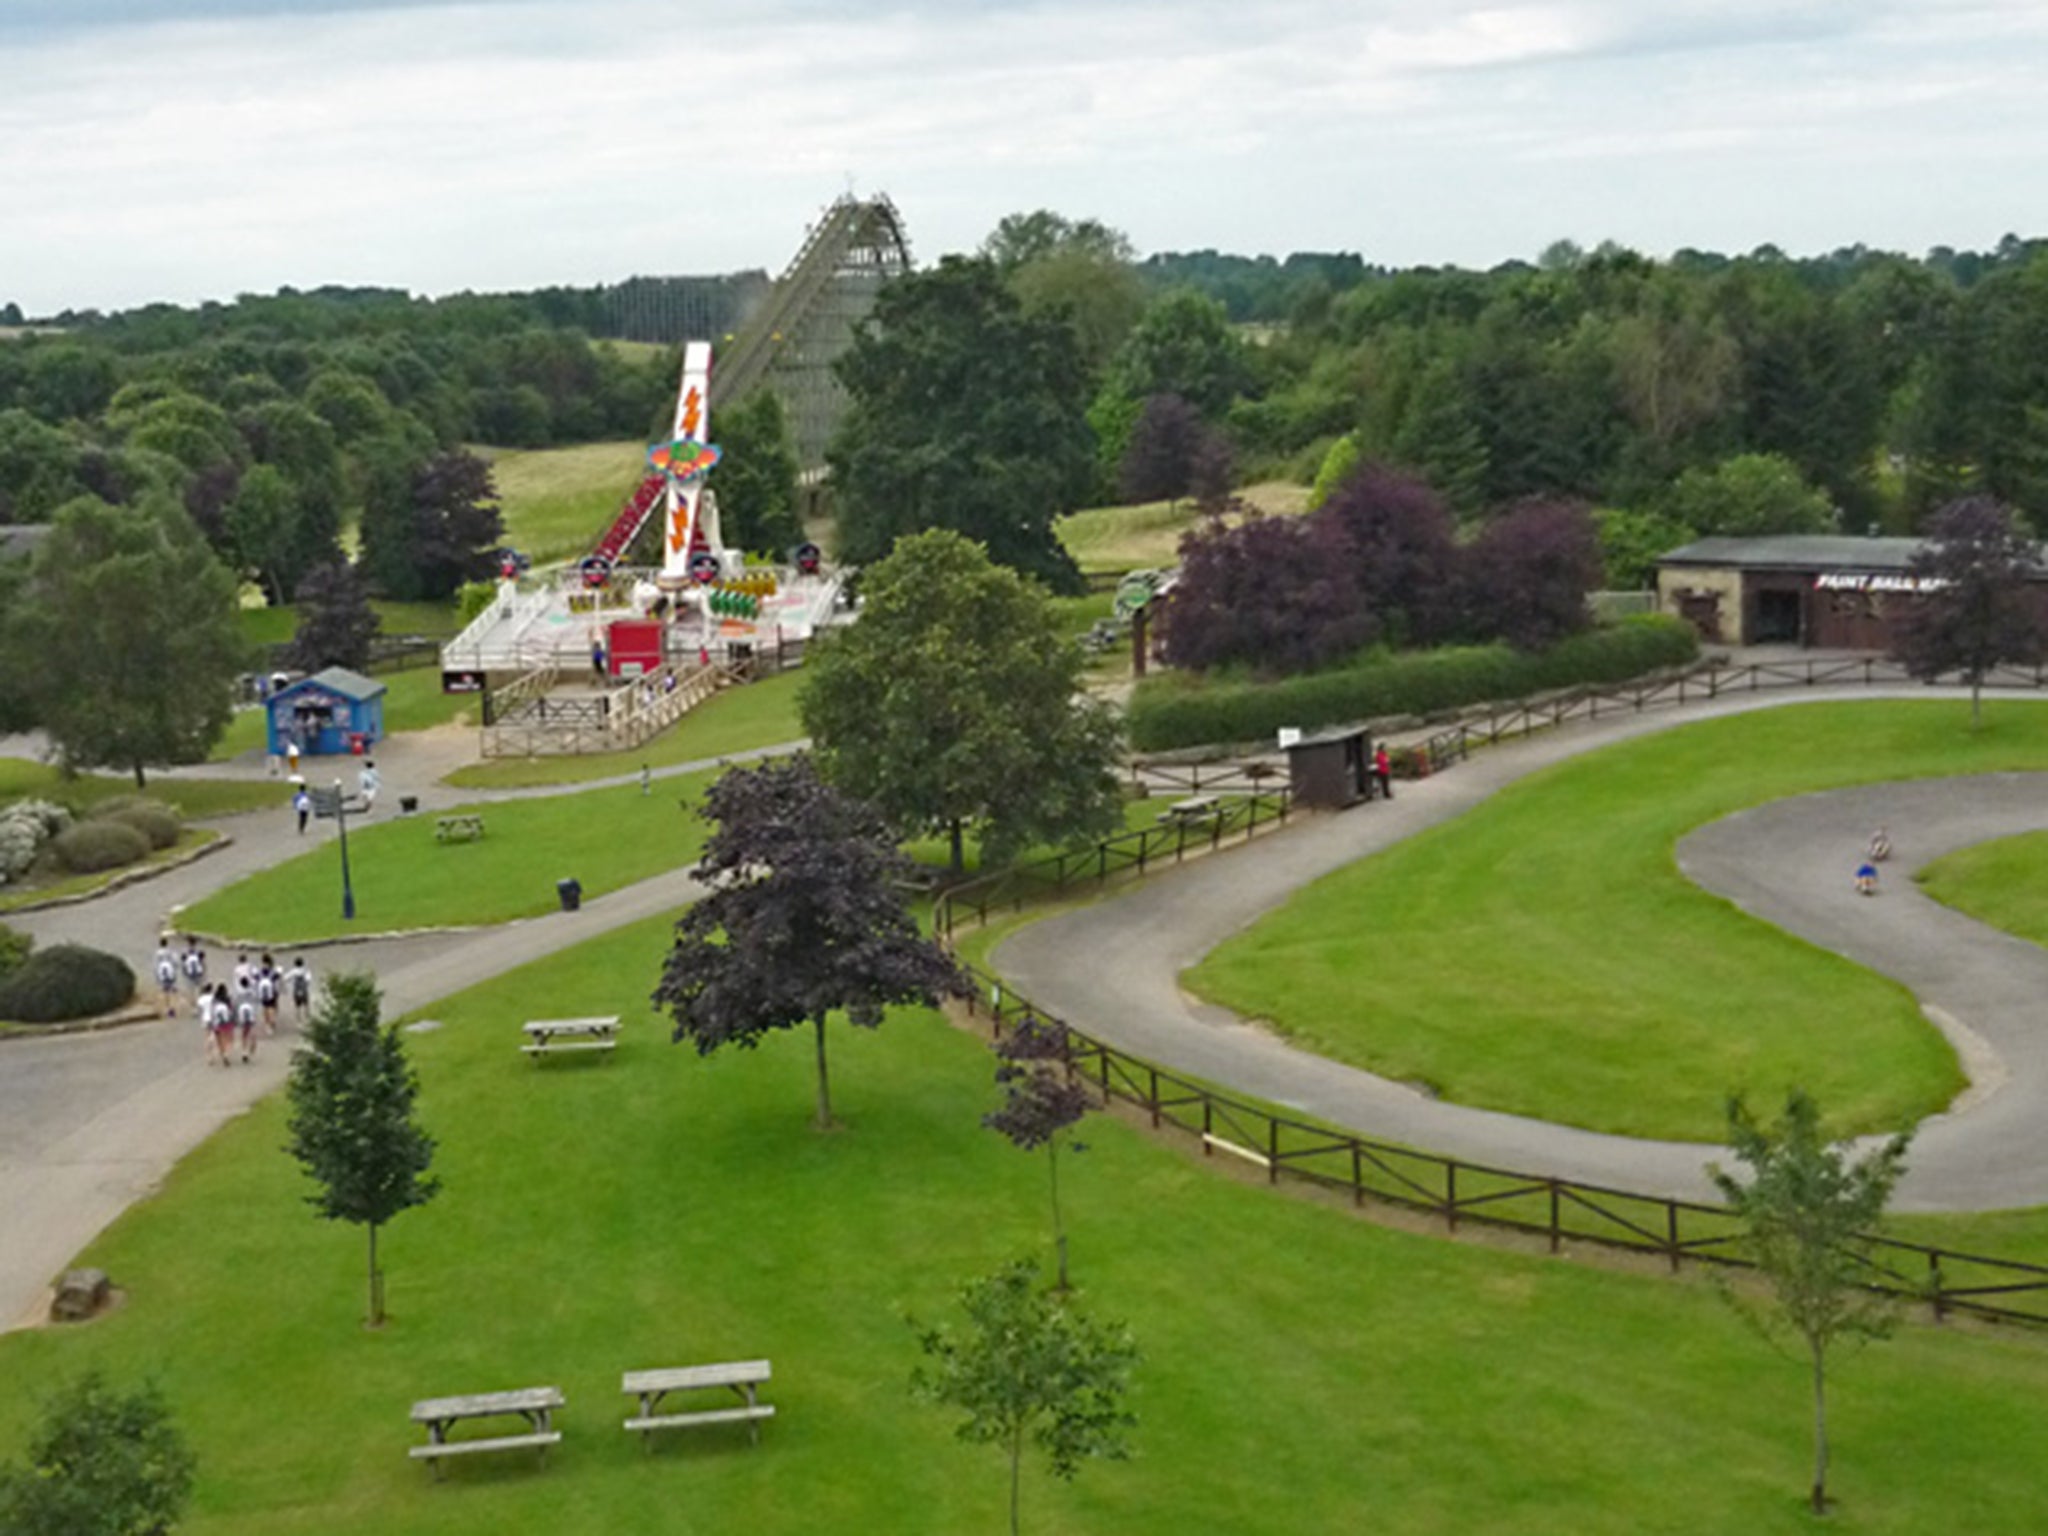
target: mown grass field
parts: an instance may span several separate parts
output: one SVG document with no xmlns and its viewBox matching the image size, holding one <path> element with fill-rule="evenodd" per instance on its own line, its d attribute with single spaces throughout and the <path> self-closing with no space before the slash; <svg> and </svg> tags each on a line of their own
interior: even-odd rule
<svg viewBox="0 0 2048 1536">
<path fill-rule="evenodd" d="M 796 704 L 803 674 L 793 672 L 726 690 L 694 709 L 663 734 L 636 750 L 585 756 L 490 760 L 458 769 L 445 778 L 449 784 L 467 788 L 501 788 L 580 783 L 637 772 L 643 764 L 657 769 L 795 741 L 804 735 Z"/>
<path fill-rule="evenodd" d="M 153 851 L 145 859 L 118 868 L 89 874 L 61 875 L 0 887 L 0 914 L 56 900 L 84 896 L 135 872 L 185 859 L 198 849 L 219 840 L 221 834 L 211 829 L 187 827 L 181 831 L 177 844 Z"/>
<path fill-rule="evenodd" d="M 371 604 L 380 616 L 382 636 L 422 635 L 430 637 L 453 636 L 461 627 L 454 603 L 409 603 L 375 600 Z M 253 645 L 273 645 L 291 642 L 297 630 L 298 614 L 294 607 L 243 607 L 237 613 L 244 640 Z"/>
<path fill-rule="evenodd" d="M 486 449 L 500 501 L 507 543 L 541 564 L 581 557 L 588 553 L 609 526 L 627 495 L 646 473 L 646 444 L 636 441 L 615 441 L 539 450 Z"/>
<path fill-rule="evenodd" d="M 822 1530 L 941 1536 L 1006 1527 L 1000 1455 L 955 1440 L 951 1415 L 911 1400 L 912 1316 L 946 1317 L 957 1282 L 1048 1246 L 1043 1166 L 977 1125 L 995 1098 L 984 1048 L 925 1014 L 899 1013 L 874 1033 L 832 1026 L 837 1133 L 810 1130 L 811 1052 L 802 1034 L 704 1060 L 675 1045 L 645 1005 L 668 934 L 654 921 L 520 970 L 432 1010 L 442 1028 L 409 1038 L 445 1190 L 383 1233 L 390 1326 L 363 1332 L 363 1236 L 311 1214 L 274 1098 L 225 1128 L 84 1254 L 128 1289 L 126 1307 L 89 1327 L 0 1336 L 0 1376 L 30 1388 L 0 1395 L 0 1457 L 20 1447 L 40 1393 L 86 1368 L 159 1381 L 201 1459 L 188 1536 L 662 1531 L 807 1536 Z M 1071 1486 L 1027 1470 L 1025 1528 L 1075 1536 L 1330 1531 L 1602 1533 L 1806 1531 L 1807 1407 L 1804 1370 L 1760 1341 L 1707 1283 L 1557 1261 L 1379 1228 L 1325 1205 L 1281 1196 L 1097 1116 L 1063 1180 L 1081 1302 L 1130 1323 L 1141 1345 L 1132 1461 L 1090 1465 Z M 1832 1387 L 1837 1532 L 2038 1531 L 2048 1344 L 2034 1336 L 1908 1324 L 1888 1343 L 1843 1356 Z M 737 1426 L 673 1434 L 650 1456 L 622 1429 L 621 1370 L 761 1355 L 773 1360 L 775 1417 L 754 1449 Z M 527 1455 L 464 1458 L 439 1485 L 407 1457 L 415 1398 L 546 1382 L 565 1390 L 564 1443 L 538 1469 Z M 629 1021 L 615 1060 L 536 1069 L 515 1050 L 520 1019 L 614 1007 Z"/>
<path fill-rule="evenodd" d="M 1121 572 L 1136 568 L 1163 568 L 1177 563 L 1179 539 L 1203 519 L 1191 499 L 1087 509 L 1057 520 L 1053 531 L 1084 572 Z M 1268 482 L 1242 488 L 1238 494 L 1253 507 L 1272 515 L 1294 515 L 1306 510 L 1307 488 L 1287 482 Z"/>
<path fill-rule="evenodd" d="M 2048 944 L 2048 832 L 2036 832 L 1994 840 L 1957 850 L 1925 866 L 1915 877 L 1928 895 L 1979 920 L 2037 944 Z"/>
<path fill-rule="evenodd" d="M 442 814 L 480 813 L 488 830 L 481 840 L 447 843 L 436 841 L 436 814 L 402 818 L 385 814 L 351 823 L 348 852 L 358 915 L 352 923 L 341 918 L 340 842 L 325 833 L 310 851 L 227 887 L 182 912 L 180 926 L 201 933 L 278 945 L 357 933 L 497 923 L 556 909 L 556 880 L 573 877 L 581 881 L 586 899 L 695 862 L 708 825 L 691 811 L 714 775 L 706 772 L 663 781 L 647 796 L 635 785 L 556 796 L 466 805 Z"/>
<path fill-rule="evenodd" d="M 1561 765 L 1515 785 L 1467 815 L 1317 883 L 1203 960 L 1186 978 L 1199 994 L 1272 1024 L 1310 1048 L 1402 1080 L 1421 1080 L 1453 1100 L 1624 1134 L 1716 1141 L 1730 1091 L 1774 1101 L 1788 1085 L 1804 1085 L 1844 1132 L 1906 1126 L 1943 1106 L 1962 1082 L 1952 1055 L 1902 989 L 1748 917 L 1682 879 L 1672 849 L 1684 831 L 1748 805 L 1849 783 L 2048 766 L 2048 712 L 2022 700 L 1987 705 L 1987 730 L 1970 733 L 1966 705 L 1942 701 L 1818 704 L 1693 724 Z"/>
<path fill-rule="evenodd" d="M 274 783 L 150 775 L 142 793 L 175 807 L 186 819 L 205 819 L 255 810 L 277 808 L 284 799 L 280 786 Z M 81 811 L 106 799 L 138 793 L 132 778 L 101 774 L 81 774 L 67 779 L 57 767 L 21 758 L 0 758 L 0 801 L 28 795 L 49 799 Z"/>
</svg>

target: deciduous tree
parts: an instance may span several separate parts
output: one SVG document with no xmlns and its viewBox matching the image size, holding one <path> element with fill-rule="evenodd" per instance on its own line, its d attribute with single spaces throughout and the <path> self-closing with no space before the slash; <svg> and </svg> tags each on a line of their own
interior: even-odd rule
<svg viewBox="0 0 2048 1536">
<path fill-rule="evenodd" d="M 1093 481 L 1093 443 L 1085 416 L 1087 376 L 1073 334 L 1058 318 L 1027 316 L 991 262 L 948 257 L 938 267 L 889 284 L 881 293 L 868 326 L 835 366 L 851 398 L 828 454 L 839 504 L 839 554 L 860 564 L 881 560 L 901 536 L 932 528 L 948 528 L 982 542 L 995 560 L 1066 592 L 1080 589 L 1078 571 L 1051 531 L 1054 518 L 1078 507 Z"/>
<path fill-rule="evenodd" d="M 384 1321 L 382 1276 L 377 1267 L 378 1229 L 406 1210 L 425 1203 L 438 1192 L 439 1183 L 429 1172 L 436 1143 L 413 1119 L 419 1080 L 406 1059 L 398 1027 L 381 1023 L 381 997 L 373 978 L 364 972 L 331 975 L 294 1060 L 287 1088 L 289 1149 L 320 1189 L 308 1198 L 322 1218 L 364 1225 L 368 1234 L 369 1326 L 376 1327 Z"/>
<path fill-rule="evenodd" d="M 1028 1153 L 1043 1145 L 1047 1153 L 1051 1209 L 1057 1261 L 1057 1288 L 1063 1292 L 1070 1288 L 1067 1238 L 1064 1230 L 1060 1194 L 1058 1153 L 1068 1131 L 1096 1106 L 1092 1094 L 1071 1075 L 1069 1034 L 1064 1025 L 1027 1015 L 994 1046 L 999 1063 L 995 1079 L 1006 1095 L 1002 1107 L 984 1116 L 982 1123 Z M 1079 1142 L 1069 1141 L 1072 1151 L 1085 1150 Z"/>
<path fill-rule="evenodd" d="M 1981 727 L 1981 687 L 1986 676 L 2001 663 L 2037 661 L 2048 646 L 2041 595 L 2031 579 L 2040 571 L 2040 549 L 2013 511 L 1989 497 L 1967 497 L 1945 506 L 1929 523 L 1926 544 L 1909 561 L 1908 572 L 1922 588 L 1894 630 L 1894 654 L 1913 676 L 1929 681 L 1944 673 L 1959 672 L 1972 689 L 1972 729 Z"/>
<path fill-rule="evenodd" d="M 1055 1477 L 1071 1481 L 1086 1459 L 1127 1459 L 1127 1433 L 1137 1420 L 1124 1403 L 1139 1353 L 1126 1325 L 1090 1320 L 1070 1303 L 1039 1291 L 1037 1263 L 1027 1258 L 963 1287 L 959 1297 L 967 1319 L 965 1330 L 913 1324 L 925 1362 L 912 1375 L 914 1393 L 965 1414 L 955 1433 L 966 1443 L 1000 1445 L 1009 1461 L 1009 1525 L 1012 1536 L 1020 1533 L 1021 1469 L 1027 1439 L 1043 1452 Z"/>
<path fill-rule="evenodd" d="M 1135 400 L 1158 394 L 1176 394 L 1192 403 L 1207 417 L 1216 419 L 1253 380 L 1246 350 L 1222 305 L 1192 289 L 1180 288 L 1161 295 L 1139 319 L 1110 363 L 1110 381 Z"/>
<path fill-rule="evenodd" d="M 1826 495 L 1808 485 L 1791 462 L 1777 455 L 1752 453 L 1732 456 L 1707 469 L 1689 469 L 1674 483 L 1661 508 L 1665 515 L 1705 535 L 1747 536 L 1830 532 L 1835 527 L 1833 509 Z"/>
<path fill-rule="evenodd" d="M 1828 1143 L 1821 1129 L 1819 1111 L 1807 1094 L 1794 1090 L 1775 1125 L 1760 1124 L 1739 1097 L 1729 1104 L 1730 1144 L 1737 1160 L 1749 1169 L 1746 1181 L 1714 1164 L 1708 1172 L 1743 1224 L 1748 1254 L 1771 1287 L 1776 1311 L 1765 1320 L 1789 1329 L 1806 1351 L 1812 1388 L 1814 1460 L 1809 1501 L 1815 1514 L 1826 1513 L 1829 1451 L 1826 1406 L 1826 1372 L 1829 1353 L 1837 1343 L 1880 1336 L 1888 1319 L 1885 1299 L 1866 1288 L 1874 1270 L 1871 1239 L 1903 1169 L 1911 1134 L 1899 1134 L 1857 1159 L 1848 1143 Z"/>
<path fill-rule="evenodd" d="M 909 866 L 874 809 L 820 781 L 808 757 L 801 756 L 723 775 L 708 792 L 702 814 L 716 826 L 693 873 L 709 890 L 682 918 L 652 1001 L 671 1012 L 676 1042 L 688 1041 L 704 1056 L 730 1044 L 752 1049 L 771 1031 L 813 1025 L 817 1071 L 817 1123 L 822 1129 L 833 1124 L 826 1050 L 826 1020 L 837 1011 L 858 1028 L 877 1028 L 890 1005 L 933 1005 L 960 986 L 957 968 L 918 928 L 895 883 Z"/>
<path fill-rule="evenodd" d="M 1562 502 L 1527 501 L 1484 526 L 1462 553 L 1467 628 L 1477 637 L 1502 639 L 1521 649 L 1541 649 L 1584 629 L 1590 624 L 1586 595 L 1598 583 L 1601 567 L 1597 530 L 1584 507 Z"/>
<path fill-rule="evenodd" d="M 1195 453 L 1206 432 L 1199 412 L 1179 395 L 1163 394 L 1148 397 L 1142 402 L 1119 468 L 1118 491 L 1125 502 L 1174 501 L 1189 493 Z"/>
<path fill-rule="evenodd" d="M 299 585 L 295 598 L 299 618 L 289 654 L 290 666 L 311 673 L 334 665 L 362 671 L 369 663 L 372 643 L 381 627 L 381 617 L 372 606 L 366 588 L 352 565 L 338 560 L 313 568 Z"/>
<path fill-rule="evenodd" d="M 451 596 L 464 582 L 488 578 L 496 570 L 495 552 L 503 542 L 503 524 L 488 463 L 460 448 L 408 462 L 403 450 L 393 446 L 390 457 L 375 464 L 364 502 L 362 562 L 375 584 L 387 596 L 403 600 L 440 600 Z"/>
<path fill-rule="evenodd" d="M 1253 516 L 1236 525 L 1213 524 L 1184 535 L 1180 548 L 1181 574 L 1165 605 L 1162 639 L 1165 655 L 1173 664 L 1199 671 L 1234 663 L 1281 674 L 1310 670 L 1338 661 L 1370 643 L 1379 632 L 1376 614 L 1359 587 L 1356 558 L 1339 525 L 1327 519 Z"/>
<path fill-rule="evenodd" d="M 1036 842 L 1066 842 L 1115 829 L 1121 806 L 1112 770 L 1118 725 L 1105 708 L 1079 694 L 1081 651 L 1060 629 L 1044 592 L 991 560 L 987 551 L 955 532 L 935 530 L 905 539 L 890 557 L 864 572 L 862 621 L 822 640 L 806 665 L 800 708 L 825 778 L 846 792 L 870 801 L 902 832 L 942 832 L 950 838 L 954 873 L 964 870 L 964 837 L 970 829 L 979 836 L 984 863 L 998 862 Z"/>
<path fill-rule="evenodd" d="M 158 1536 L 173 1529 L 191 1493 L 196 1459 L 174 1423 L 161 1393 L 152 1384 L 123 1392 L 91 1372 L 55 1393 L 32 1437 L 24 1467 L 0 1469 L 0 1531 L 10 1536 Z"/>
<path fill-rule="evenodd" d="M 4 646 L 28 709 L 73 767 L 109 767 L 132 772 L 139 787 L 149 766 L 201 761 L 229 723 L 232 686 L 247 657 L 236 619 L 236 582 L 214 557 L 181 506 L 155 494 L 132 508 L 115 508 L 93 498 L 77 499 L 59 511 L 50 533 L 36 548 L 27 584 L 10 611 Z"/>
<path fill-rule="evenodd" d="M 804 536 L 797 509 L 799 467 L 781 397 L 764 388 L 719 413 L 716 431 L 723 454 L 714 481 L 723 538 L 729 546 L 751 552 L 773 554 L 782 559 Z"/>
</svg>

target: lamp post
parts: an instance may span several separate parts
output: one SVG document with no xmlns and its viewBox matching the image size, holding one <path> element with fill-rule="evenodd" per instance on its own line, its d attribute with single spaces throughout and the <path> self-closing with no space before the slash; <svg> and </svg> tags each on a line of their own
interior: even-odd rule
<svg viewBox="0 0 2048 1536">
<path fill-rule="evenodd" d="M 342 782 L 338 777 L 334 782 L 334 792 L 335 813 L 339 831 L 342 883 L 342 913 L 344 920 L 351 921 L 355 918 L 355 904 L 352 888 L 346 830 L 346 805 Z"/>
</svg>

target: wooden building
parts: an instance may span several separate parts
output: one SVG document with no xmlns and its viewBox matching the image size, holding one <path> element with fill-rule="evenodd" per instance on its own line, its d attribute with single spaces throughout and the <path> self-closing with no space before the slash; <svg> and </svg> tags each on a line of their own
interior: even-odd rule
<svg viewBox="0 0 2048 1536">
<path fill-rule="evenodd" d="M 1734 645 L 1781 644 L 1823 649 L 1888 650 L 1893 620 L 1922 588 L 1907 568 L 1924 543 L 1920 539 L 1803 535 L 1704 538 L 1670 552 L 1658 561 L 1659 609 L 1689 621 L 1706 642 Z"/>
<path fill-rule="evenodd" d="M 1371 785 L 1371 745 L 1364 727 L 1344 727 L 1282 740 L 1288 755 L 1292 804 L 1302 809 L 1341 809 L 1368 798 Z"/>
</svg>

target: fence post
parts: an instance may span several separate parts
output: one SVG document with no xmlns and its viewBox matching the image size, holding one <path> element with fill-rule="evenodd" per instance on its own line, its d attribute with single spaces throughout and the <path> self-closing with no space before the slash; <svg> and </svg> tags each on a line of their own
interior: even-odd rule
<svg viewBox="0 0 2048 1536">
<path fill-rule="evenodd" d="M 1158 1129 L 1161 1119 L 1158 1080 L 1158 1070 L 1156 1065 L 1148 1065 L 1149 1082 L 1148 1087 L 1149 1108 L 1152 1129 Z"/>
<path fill-rule="evenodd" d="M 1561 1251 L 1561 1235 L 1560 1190 L 1558 1180 L 1554 1177 L 1549 1180 L 1549 1226 L 1550 1253 L 1555 1254 Z"/>
<path fill-rule="evenodd" d="M 1352 1138 L 1351 1145 L 1352 1180 L 1354 1192 L 1354 1207 L 1362 1207 L 1364 1195 L 1362 1176 L 1362 1150 L 1357 1138 Z"/>
<path fill-rule="evenodd" d="M 1203 1114 L 1203 1151 L 1205 1158 L 1212 1155 L 1211 1137 L 1213 1132 L 1213 1100 L 1205 1094 L 1202 1100 Z"/>
<path fill-rule="evenodd" d="M 1268 1152 L 1269 1184 L 1277 1185 L 1280 1169 L 1280 1123 L 1277 1117 L 1269 1117 Z"/>
<path fill-rule="evenodd" d="M 1457 1226 L 1457 1214 L 1456 1179 L 1458 1164 L 1454 1161 L 1446 1161 L 1445 1166 L 1446 1177 L 1445 1184 L 1445 1209 L 1448 1231 L 1455 1233 Z"/>
<path fill-rule="evenodd" d="M 1928 1252 L 1930 1297 L 1936 1322 L 1944 1320 L 1947 1311 L 1942 1276 L 1939 1250 L 1932 1250 Z"/>
<path fill-rule="evenodd" d="M 1667 1201 L 1667 1238 L 1670 1270 L 1675 1274 L 1680 1270 L 1681 1254 L 1679 1243 L 1679 1218 L 1677 1201 Z"/>
</svg>

